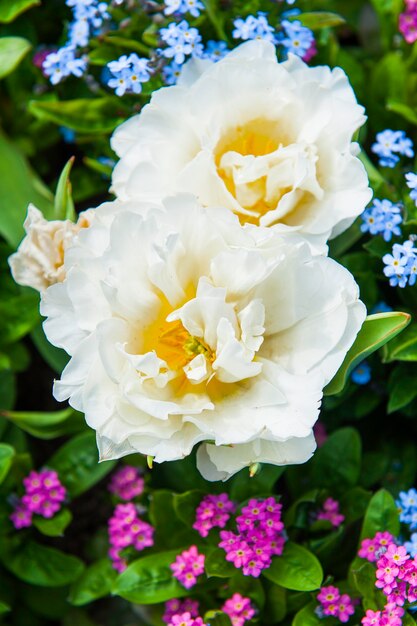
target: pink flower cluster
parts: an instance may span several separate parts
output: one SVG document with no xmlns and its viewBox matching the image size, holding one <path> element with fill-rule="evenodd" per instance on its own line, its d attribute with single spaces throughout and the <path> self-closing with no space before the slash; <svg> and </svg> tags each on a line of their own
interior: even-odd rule
<svg viewBox="0 0 417 626">
<path fill-rule="evenodd" d="M 208 626 L 203 621 L 201 617 L 193 618 L 189 612 L 184 612 L 186 613 L 174 615 L 170 621 L 168 626 Z"/>
<path fill-rule="evenodd" d="M 323 504 L 323 509 L 318 513 L 317 520 L 326 520 L 330 522 L 334 528 L 339 527 L 343 522 L 345 518 L 340 512 L 339 506 L 339 502 L 331 498 L 327 498 Z"/>
<path fill-rule="evenodd" d="M 198 553 L 197 547 L 193 544 L 189 549 L 184 551 L 179 555 L 177 556 L 175 561 L 170 567 L 173 572 L 174 577 L 186 588 L 188 589 L 194 586 L 197 582 L 197 577 L 204 573 L 205 556 Z"/>
<path fill-rule="evenodd" d="M 172 618 L 180 614 L 189 613 L 192 618 L 198 617 L 199 611 L 199 602 L 190 598 L 186 598 L 182 600 L 175 599 L 168 600 L 165 604 L 165 610 L 164 614 L 162 618 L 165 623 L 169 625 L 172 621 Z"/>
<path fill-rule="evenodd" d="M 399 29 L 407 43 L 411 44 L 417 41 L 417 0 L 405 0 L 406 8 L 404 12 L 400 14 L 399 19 Z"/>
<path fill-rule="evenodd" d="M 272 496 L 264 500 L 251 499 L 246 506 L 242 508 L 241 513 L 236 519 L 238 534 L 228 531 L 220 531 L 221 541 L 218 545 L 226 551 L 226 560 L 232 562 L 236 568 L 241 568 L 245 576 L 259 577 L 262 571 L 271 565 L 272 556 L 282 554 L 286 539 L 283 533 L 284 525 L 281 519 L 281 507 Z"/>
<path fill-rule="evenodd" d="M 129 501 L 143 493 L 144 489 L 144 479 L 140 475 L 138 468 L 131 466 L 124 466 L 114 473 L 112 477 L 108 488 L 111 493 L 115 495 L 120 499 L 125 501 Z"/>
<path fill-rule="evenodd" d="M 112 561 L 113 567 L 119 572 L 125 571 L 128 562 L 121 555 L 121 551 L 129 547 L 134 547 L 137 551 L 141 551 L 148 547 L 152 546 L 154 542 L 153 538 L 154 528 L 149 524 L 138 517 L 138 511 L 136 507 L 133 503 L 117 505 L 113 514 L 108 523 L 108 528 L 110 548 L 108 553 Z"/>
<path fill-rule="evenodd" d="M 395 542 L 394 536 L 388 532 L 377 532 L 374 538 L 370 539 L 371 538 L 364 539 L 361 544 L 361 547 L 358 553 L 358 556 L 367 560 L 370 562 L 376 562 L 379 558 L 387 549 L 388 545 Z"/>
<path fill-rule="evenodd" d="M 402 626 L 402 617 L 404 614 L 404 609 L 394 604 L 387 604 L 383 611 L 379 611 L 367 610 L 365 615 L 361 622 L 362 626 Z"/>
<path fill-rule="evenodd" d="M 34 513 L 45 518 L 52 518 L 61 508 L 62 504 L 66 497 L 67 493 L 65 488 L 61 483 L 56 471 L 46 469 L 39 472 L 31 471 L 27 477 L 22 480 L 25 488 L 25 493 L 19 501 L 18 499 L 14 512 L 9 516 L 16 529 L 28 527 L 32 524 L 32 518 Z"/>
<path fill-rule="evenodd" d="M 401 626 L 405 611 L 403 607 L 407 601 L 412 603 L 417 601 L 417 558 L 412 559 L 405 547 L 395 543 L 393 537 L 388 533 L 377 533 L 374 539 L 364 539 L 358 554 L 369 561 L 376 562 L 376 579 L 375 586 L 382 590 L 387 599 L 387 603 L 382 611 L 374 611 L 368 610 L 362 621 L 362 626 Z"/>
<path fill-rule="evenodd" d="M 340 594 L 339 588 L 332 586 L 321 587 L 320 593 L 316 596 L 320 604 L 320 613 L 325 616 L 333 616 L 343 623 L 347 623 L 355 610 L 353 601 L 348 594 Z"/>
<path fill-rule="evenodd" d="M 224 528 L 228 521 L 231 515 L 235 510 L 235 506 L 226 493 L 224 493 L 217 495 L 208 495 L 202 500 L 196 510 L 196 520 L 192 527 L 197 530 L 201 537 L 207 537 L 211 529 L 215 527 Z"/>
<path fill-rule="evenodd" d="M 221 610 L 228 615 L 233 626 L 242 626 L 255 615 L 256 611 L 252 605 L 250 599 L 239 594 L 240 593 L 235 593 L 231 598 L 226 601 Z"/>
</svg>

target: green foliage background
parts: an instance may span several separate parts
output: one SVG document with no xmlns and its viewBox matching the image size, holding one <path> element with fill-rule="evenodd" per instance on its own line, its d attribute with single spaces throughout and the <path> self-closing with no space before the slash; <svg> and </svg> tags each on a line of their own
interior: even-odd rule
<svg viewBox="0 0 417 626">
<path fill-rule="evenodd" d="M 156 44 L 156 30 L 139 7 L 131 11 L 129 23 L 91 42 L 89 81 L 71 79 L 52 88 L 32 61 L 39 46 L 63 44 L 69 11 L 62 0 L 0 0 L 0 441 L 0 623 L 12 626 L 72 626 L 161 624 L 162 602 L 186 592 L 171 576 L 169 566 L 179 550 L 194 541 L 206 555 L 208 579 L 195 592 L 207 611 L 215 609 L 236 590 L 249 596 L 258 607 L 257 623 L 299 626 L 317 626 L 315 592 L 323 580 L 334 581 L 360 599 L 365 609 L 381 606 L 381 596 L 375 589 L 373 567 L 355 557 L 359 539 L 386 529 L 397 535 L 400 531 L 394 496 L 416 484 L 417 456 L 417 288 L 391 289 L 383 276 L 381 256 L 392 247 L 381 238 L 363 236 L 357 223 L 331 243 L 330 254 L 354 274 L 369 312 L 381 300 L 407 315 L 378 316 L 369 320 L 335 380 L 327 388 L 321 418 L 331 436 L 307 465 L 285 468 L 265 467 L 252 479 L 245 470 L 223 485 L 206 483 L 195 471 L 194 459 L 162 465 L 148 471 L 145 504 L 156 530 L 157 543 L 118 577 L 107 559 L 106 521 L 113 509 L 105 481 L 115 462 L 98 463 L 94 434 L 86 427 L 82 415 L 54 403 L 51 394 L 52 381 L 66 364 L 67 356 L 47 343 L 41 325 L 38 294 L 13 283 L 6 260 L 22 239 L 27 204 L 32 201 L 48 217 L 62 218 L 72 210 L 69 177 L 77 211 L 93 206 L 109 197 L 110 167 L 99 158 L 115 159 L 108 142 L 112 129 L 146 104 L 152 91 L 163 83 L 155 77 L 140 96 L 116 97 L 99 81 L 104 64 L 131 50 L 147 55 Z M 407 210 L 403 237 L 417 233 L 417 209 L 408 195 L 401 169 L 379 170 L 369 149 L 378 131 L 388 128 L 405 130 L 417 143 L 417 44 L 407 46 L 398 33 L 398 16 L 403 7 L 402 0 L 299 0 L 303 23 L 314 30 L 320 51 L 313 64 L 339 65 L 347 72 L 359 101 L 367 108 L 368 122 L 360 133 L 363 160 L 376 196 L 402 202 Z M 259 580 L 244 577 L 226 561 L 213 536 L 204 542 L 191 527 L 196 506 L 204 494 L 225 491 L 240 504 L 253 496 L 281 494 L 290 543 Z M 51 520 L 39 519 L 33 529 L 15 532 L 9 520 L 11 494 L 17 493 L 28 470 L 44 465 L 57 469 L 70 495 L 70 504 Z M 206 0 L 206 13 L 196 21 L 205 38 L 223 37 L 230 43 L 232 18 L 268 10 L 271 23 L 278 17 L 279 5 L 269 0 Z M 311 515 L 328 495 L 339 499 L 346 522 L 337 530 L 311 522 Z M 353 367 L 371 352 L 372 382 L 366 386 L 355 385 L 348 376 Z M 58 128 L 62 126 L 76 131 L 75 144 L 65 144 Z M 228 617 L 211 614 L 210 624 L 228 624 Z M 145 459 L 133 456 L 125 461 L 145 467 Z M 62 170 L 73 155 L 75 163 L 66 167 L 58 185 Z M 416 624 L 410 614 L 403 623 Z"/>
</svg>

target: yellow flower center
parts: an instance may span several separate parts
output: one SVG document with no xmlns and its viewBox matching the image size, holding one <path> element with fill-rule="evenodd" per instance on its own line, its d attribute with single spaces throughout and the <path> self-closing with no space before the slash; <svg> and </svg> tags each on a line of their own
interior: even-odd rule
<svg viewBox="0 0 417 626">
<path fill-rule="evenodd" d="M 189 334 L 180 321 L 168 322 L 165 319 L 159 328 L 155 344 L 153 348 L 158 356 L 165 361 L 170 369 L 175 371 L 182 368 L 196 356 L 200 354 L 205 355 L 208 359 L 213 360 L 213 351 L 206 345 L 202 339 L 193 336 Z"/>
<path fill-rule="evenodd" d="M 240 126 L 235 127 L 226 132 L 217 145 L 214 152 L 218 175 L 222 178 L 228 191 L 235 197 L 237 197 L 236 181 L 230 169 L 225 167 L 222 161 L 224 155 L 235 152 L 243 156 L 263 157 L 274 152 L 281 146 L 290 144 L 289 136 L 283 132 L 277 121 L 264 118 L 258 118 Z M 273 206 L 266 199 L 266 192 L 267 176 L 262 176 L 255 181 L 246 183 L 246 188 L 248 192 L 248 196 L 253 195 L 259 198 L 254 204 L 250 202 L 246 204 L 240 200 L 240 204 L 254 213 L 253 215 L 237 214 L 242 224 L 249 222 L 258 225 L 260 217 L 275 207 L 276 197 Z M 278 191 L 279 197 L 288 192 L 289 187 Z"/>
</svg>

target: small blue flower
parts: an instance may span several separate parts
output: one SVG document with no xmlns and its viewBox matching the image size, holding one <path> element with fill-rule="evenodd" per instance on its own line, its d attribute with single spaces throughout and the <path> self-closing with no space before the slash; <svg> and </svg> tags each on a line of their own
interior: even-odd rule
<svg viewBox="0 0 417 626">
<path fill-rule="evenodd" d="M 413 530 L 417 529 L 417 492 L 415 488 L 411 488 L 406 492 L 404 491 L 399 493 L 399 497 L 396 501 L 396 504 L 399 510 L 400 516 L 400 521 L 408 525 Z"/>
<path fill-rule="evenodd" d="M 394 310 L 389 305 L 382 301 L 381 301 L 374 306 L 371 312 L 373 314 L 377 314 L 382 313 L 391 312 Z"/>
<path fill-rule="evenodd" d="M 75 133 L 72 129 L 62 126 L 60 128 L 59 126 L 59 131 L 65 143 L 71 144 L 75 142 L 75 137 L 76 137 Z"/>
<path fill-rule="evenodd" d="M 229 50 L 225 41 L 219 41 L 209 40 L 206 45 L 204 52 L 204 57 L 214 62 L 218 61 L 223 58 L 228 54 Z"/>
<path fill-rule="evenodd" d="M 404 542 L 404 544 L 403 544 L 407 551 L 411 556 L 413 559 L 417 554 L 417 533 L 413 533 L 410 538 L 410 541 Z"/>
<path fill-rule="evenodd" d="M 397 236 L 401 236 L 401 230 L 399 226 L 403 220 L 401 214 L 401 205 L 393 203 L 386 199 L 381 200 L 375 199 L 372 204 L 362 215 L 363 222 L 361 228 L 361 232 L 368 232 L 372 235 L 382 234 L 385 241 L 390 241 L 393 235 Z"/>
<path fill-rule="evenodd" d="M 416 251 L 413 241 L 408 240 L 401 244 L 393 244 L 392 254 L 385 254 L 382 259 L 386 267 L 383 269 L 385 276 L 389 277 L 391 286 L 405 287 L 407 284 L 414 285 L 416 281 L 417 265 L 417 260 Z"/>
<path fill-rule="evenodd" d="M 197 28 L 191 28 L 186 20 L 182 20 L 179 24 L 174 23 L 170 23 L 167 27 L 160 30 L 160 36 L 163 42 L 167 44 L 167 47 L 158 51 L 165 57 L 173 60 L 177 64 L 182 66 L 187 56 L 192 56 L 201 57 L 203 54 L 202 38 Z"/>
<path fill-rule="evenodd" d="M 274 33 L 274 28 L 270 26 L 267 20 L 266 14 L 262 12 L 258 12 L 257 16 L 251 15 L 244 19 L 240 18 L 235 19 L 233 23 L 235 28 L 232 32 L 232 36 L 234 39 L 249 40 L 260 39 L 270 41 L 275 44 L 276 40 L 276 37 Z"/>
<path fill-rule="evenodd" d="M 364 361 L 354 369 L 351 374 L 351 378 L 353 382 L 359 385 L 365 385 L 369 383 L 371 379 L 371 369 L 367 362 Z"/>
<path fill-rule="evenodd" d="M 285 48 L 287 53 L 291 53 L 303 58 L 314 44 L 315 41 L 314 36 L 311 30 L 303 26 L 299 20 L 289 21 L 284 19 L 281 23 L 284 32 L 279 37 L 279 43 Z"/>
<path fill-rule="evenodd" d="M 376 134 L 376 142 L 371 146 L 371 150 L 379 157 L 379 164 L 384 167 L 388 167 L 393 168 L 399 162 L 399 158 L 398 154 L 404 156 L 411 158 L 414 154 L 413 145 L 412 141 L 406 137 L 405 131 L 395 131 L 388 129 Z"/>
<path fill-rule="evenodd" d="M 143 58 L 138 57 L 137 53 L 133 53 L 128 56 L 123 54 L 118 60 L 107 63 L 107 67 L 111 73 L 111 77 L 107 81 L 107 85 L 111 88 L 115 90 L 116 95 L 122 96 L 126 93 L 132 93 L 139 94 L 142 90 L 142 84 L 146 82 L 150 79 L 151 73 L 148 60 Z"/>
<path fill-rule="evenodd" d="M 200 16 L 200 11 L 205 9 L 203 3 L 199 0 L 165 0 L 165 4 L 164 13 L 165 15 L 190 13 L 191 16 L 196 17 Z"/>
<path fill-rule="evenodd" d="M 164 80 L 167 85 L 175 85 L 177 82 L 182 70 L 182 65 L 178 65 L 177 63 L 173 62 L 163 68 L 162 73 Z"/>
<path fill-rule="evenodd" d="M 411 189 L 410 196 L 417 206 L 417 173 L 410 172 L 405 175 L 406 181 L 407 186 Z"/>
<path fill-rule="evenodd" d="M 73 75 L 80 78 L 86 70 L 87 64 L 85 59 L 75 57 L 76 50 L 74 46 L 68 45 L 48 55 L 43 62 L 42 66 L 44 74 L 49 77 L 51 83 L 55 85 L 68 76 Z"/>
</svg>

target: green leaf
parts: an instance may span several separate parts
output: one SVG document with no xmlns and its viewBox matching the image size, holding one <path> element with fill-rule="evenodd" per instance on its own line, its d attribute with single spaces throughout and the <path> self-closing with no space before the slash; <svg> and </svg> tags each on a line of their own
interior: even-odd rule
<svg viewBox="0 0 417 626">
<path fill-rule="evenodd" d="M 37 516 L 34 516 L 33 521 L 34 526 L 44 535 L 52 537 L 59 537 L 64 535 L 64 531 L 72 520 L 72 515 L 70 511 L 64 508 L 53 516 L 52 518 L 45 518 Z"/>
<path fill-rule="evenodd" d="M 417 323 L 413 322 L 401 335 L 393 340 L 394 341 L 384 348 L 384 362 L 401 361 L 417 361 Z"/>
<path fill-rule="evenodd" d="M 10 544 L 0 546 L 0 557 L 5 567 L 20 579 L 28 583 L 40 586 L 51 587 L 59 587 L 71 583 L 80 576 L 83 570 L 83 563 L 77 558 L 73 556 L 52 548 L 44 546 L 33 541 L 24 541 L 16 545 Z"/>
<path fill-rule="evenodd" d="M 69 595 L 69 602 L 76 606 L 82 606 L 107 595 L 111 592 L 113 584 L 117 575 L 108 558 L 103 558 L 86 568 L 80 577 L 75 581 L 71 587 Z"/>
<path fill-rule="evenodd" d="M 23 224 L 26 214 L 28 204 L 32 202 L 47 216 L 51 214 L 52 204 L 52 196 L 50 192 L 30 169 L 25 159 L 15 146 L 10 143 L 0 133 L 0 232 L 12 247 L 17 247 L 24 233 Z"/>
<path fill-rule="evenodd" d="M 385 597 L 381 593 L 375 586 L 375 568 L 372 564 L 361 559 L 358 558 L 354 560 L 355 567 L 351 569 L 349 579 L 353 587 L 362 595 L 364 608 L 367 609 L 377 610 L 384 606 L 385 602 L 380 600 Z"/>
<path fill-rule="evenodd" d="M 188 527 L 192 527 L 196 519 L 196 509 L 206 494 L 202 491 L 198 490 L 191 490 L 181 494 L 174 494 L 173 499 L 173 504 L 175 512 L 178 518 L 184 522 Z"/>
<path fill-rule="evenodd" d="M 32 47 L 29 41 L 21 37 L 0 37 L 0 80 L 12 72 L 19 64 Z"/>
<path fill-rule="evenodd" d="M 190 528 L 184 525 L 177 516 L 174 504 L 174 494 L 168 490 L 154 490 L 150 497 L 150 501 L 149 512 L 150 520 L 156 531 L 155 538 L 155 543 L 162 549 L 168 549 L 177 547 L 182 545 L 189 540 L 190 534 L 195 533 Z"/>
<path fill-rule="evenodd" d="M 0 615 L 4 614 L 10 611 L 11 609 L 11 607 L 5 603 L 1 601 L 0 602 Z"/>
<path fill-rule="evenodd" d="M 363 234 L 360 229 L 360 224 L 358 220 L 357 220 L 344 232 L 329 242 L 329 255 L 333 258 L 339 258 L 343 254 L 349 250 L 353 245 L 363 237 Z"/>
<path fill-rule="evenodd" d="M 173 577 L 170 566 L 175 560 L 180 551 L 172 550 L 143 557 L 133 562 L 116 580 L 113 589 L 113 594 L 118 595 L 127 600 L 139 604 L 152 604 L 166 601 L 173 598 L 180 598 L 186 596 L 189 592 Z"/>
<path fill-rule="evenodd" d="M 39 119 L 47 121 L 70 128 L 79 133 L 95 134 L 108 133 L 112 132 L 127 116 L 121 107 L 120 102 L 116 99 L 110 97 L 108 98 L 84 99 L 77 99 L 65 101 L 30 101 L 28 108 L 29 112 Z"/>
<path fill-rule="evenodd" d="M 387 103 L 387 110 L 397 113 L 408 122 L 412 124 L 417 125 L 417 114 L 415 110 L 411 107 L 406 104 L 401 102 L 397 102 L 393 100 L 389 100 Z"/>
<path fill-rule="evenodd" d="M 61 480 L 73 497 L 80 495 L 89 489 L 103 478 L 112 470 L 117 461 L 107 461 L 99 463 L 95 434 L 89 431 L 78 435 L 63 445 L 51 458 L 45 465 L 57 471 Z"/>
<path fill-rule="evenodd" d="M 32 436 L 42 439 L 52 439 L 64 435 L 80 431 L 85 425 L 85 421 L 83 415 L 70 408 L 55 412 L 24 412 L 4 411 L 0 413 L 4 417 Z"/>
<path fill-rule="evenodd" d="M 409 314 L 400 312 L 391 312 L 378 314 L 368 316 L 359 332 L 353 345 L 348 352 L 342 364 L 337 373 L 330 383 L 326 386 L 324 391 L 325 395 L 333 395 L 342 391 L 352 370 L 363 360 L 371 354 L 383 346 L 406 328 L 409 323 L 411 318 Z"/>
<path fill-rule="evenodd" d="M 40 317 L 39 312 L 39 294 L 31 290 L 25 290 L 20 294 L 0 301 L 0 345 L 6 345 L 18 341 L 31 331 L 39 322 Z"/>
<path fill-rule="evenodd" d="M 291 542 L 287 542 L 282 555 L 273 558 L 270 568 L 263 571 L 263 576 L 275 583 L 287 589 L 298 591 L 314 591 L 320 587 L 323 579 L 323 571 L 320 563 L 316 557 L 304 547 Z"/>
<path fill-rule="evenodd" d="M 216 610 L 212 610 L 205 613 L 204 618 L 204 622 L 212 626 L 232 626 L 229 616 L 221 611 Z"/>
<path fill-rule="evenodd" d="M 345 24 L 346 22 L 345 18 L 338 14 L 330 12 L 319 11 L 315 12 L 304 12 L 299 15 L 297 15 L 295 19 L 299 20 L 304 26 L 312 30 L 319 30 L 324 28 L 335 27 Z"/>
<path fill-rule="evenodd" d="M 0 443 L 0 485 L 6 477 L 11 466 L 15 452 L 13 447 L 4 443 Z"/>
<path fill-rule="evenodd" d="M 389 392 L 388 414 L 389 414 L 398 410 L 406 406 L 417 397 L 417 388 L 415 383 L 416 379 L 416 371 L 412 366 L 400 364 L 391 373 L 388 386 Z"/>
<path fill-rule="evenodd" d="M 227 578 L 231 577 L 236 571 L 236 569 L 232 563 L 226 560 L 226 555 L 224 550 L 220 548 L 214 548 L 208 552 L 205 561 L 205 571 L 208 577 L 212 577 Z"/>
<path fill-rule="evenodd" d="M 292 622 L 292 626 L 318 626 L 322 624 L 322 621 L 315 612 L 317 605 L 314 601 L 305 606 L 299 611 L 296 614 Z"/>
<path fill-rule="evenodd" d="M 72 195 L 72 190 L 69 177 L 75 158 L 76 157 L 71 157 L 63 169 L 59 178 L 56 191 L 54 205 L 54 219 L 61 220 L 67 219 L 75 221 L 76 217 Z"/>
<path fill-rule="evenodd" d="M 22 13 L 32 7 L 41 5 L 41 0 L 0 0 L 0 22 L 6 23 L 10 23 L 12 21 Z"/>
<path fill-rule="evenodd" d="M 371 538 L 375 536 L 376 532 L 381 531 L 387 531 L 396 536 L 398 535 L 400 530 L 399 515 L 398 510 L 393 497 L 387 490 L 381 489 L 372 497 L 366 511 L 360 537 L 361 540 L 365 538 Z"/>
<path fill-rule="evenodd" d="M 355 486 L 359 480 L 361 459 L 361 441 L 358 432 L 352 428 L 344 428 L 338 430 L 330 435 L 321 448 L 318 449 L 311 462 L 311 468 L 312 480 L 317 487 L 338 491 L 343 491 L 347 488 Z"/>
</svg>

